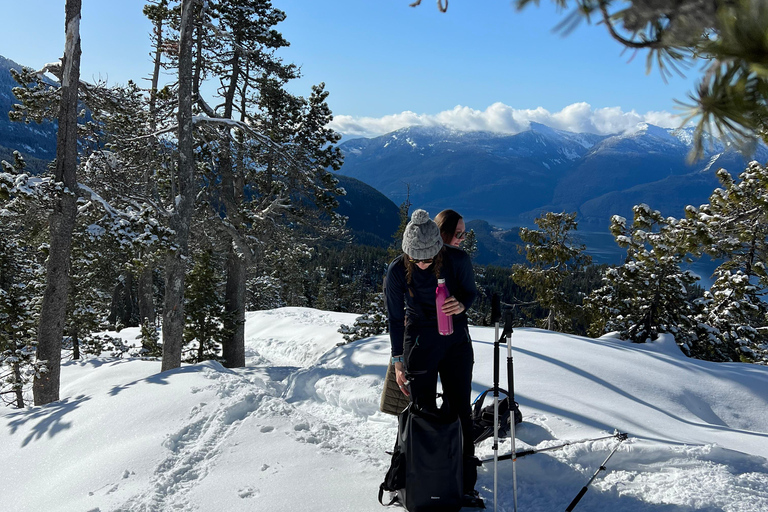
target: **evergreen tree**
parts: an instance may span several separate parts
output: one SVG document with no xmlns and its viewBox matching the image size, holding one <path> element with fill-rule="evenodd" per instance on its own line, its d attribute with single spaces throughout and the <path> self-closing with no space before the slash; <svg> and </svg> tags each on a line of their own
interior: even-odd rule
<svg viewBox="0 0 768 512">
<path fill-rule="evenodd" d="M 70 300 L 65 331 L 72 354 L 72 359 L 80 359 L 82 350 L 85 354 L 100 355 L 105 341 L 92 334 L 106 327 L 106 321 L 109 314 L 110 296 L 107 291 L 113 281 L 113 275 L 104 275 L 105 270 L 111 274 L 112 266 L 108 265 L 104 268 L 105 264 L 114 262 L 106 252 L 97 253 L 87 246 L 83 239 L 89 235 L 77 231 L 73 238 Z M 90 236 L 98 236 L 98 232 L 92 232 Z"/>
<path fill-rule="evenodd" d="M 193 65 L 193 36 L 199 0 L 182 0 L 179 42 L 179 56 L 178 73 L 179 79 L 177 120 L 178 160 L 173 181 L 173 201 L 169 216 L 169 224 L 174 233 L 174 248 L 168 251 L 165 261 L 165 293 L 163 311 L 163 347 L 162 370 L 166 371 L 180 366 L 185 319 L 184 308 L 184 294 L 187 266 L 190 225 L 194 208 L 196 164 L 194 148 L 193 115 L 194 72 Z"/>
<path fill-rule="evenodd" d="M 220 279 L 217 274 L 211 250 L 202 250 L 196 256 L 195 263 L 187 279 L 187 288 L 185 292 L 186 305 L 185 310 L 187 317 L 184 335 L 185 346 L 184 353 L 184 361 L 193 363 L 220 358 L 221 343 L 224 333 L 222 326 L 222 319 L 224 312 L 223 302 L 219 295 L 218 286 Z"/>
<path fill-rule="evenodd" d="M 59 400 L 60 378 L 61 346 L 66 314 L 67 295 L 69 287 L 69 258 L 76 211 L 77 126 L 78 104 L 77 106 L 81 56 L 79 27 L 81 0 L 66 0 L 65 18 L 66 45 L 62 61 L 63 79 L 61 86 L 58 121 L 57 150 L 56 166 L 54 176 L 58 191 L 50 219 L 50 250 L 47 265 L 46 290 L 43 299 L 38 333 L 37 360 L 45 363 L 45 369 L 35 375 L 33 387 L 35 405 L 43 405 Z"/>
<path fill-rule="evenodd" d="M 369 304 L 365 313 L 356 318 L 353 326 L 341 325 L 338 332 L 342 334 L 345 341 L 349 343 L 362 339 L 386 333 L 389 328 L 384 296 L 383 292 L 378 292 Z"/>
<path fill-rule="evenodd" d="M 388 260 L 391 261 L 402 253 L 402 238 L 410 218 L 410 214 L 409 214 L 411 205 L 410 198 L 410 184 L 406 184 L 406 198 L 404 202 L 399 205 L 399 215 L 400 223 L 397 230 L 393 235 L 393 242 L 388 251 Z"/>
<path fill-rule="evenodd" d="M 674 334 L 678 343 L 684 348 L 688 347 L 693 327 L 692 312 L 687 297 L 689 288 L 698 278 L 688 271 L 681 271 L 680 264 L 686 258 L 687 251 L 676 219 L 662 217 L 661 213 L 643 204 L 634 206 L 634 223 L 628 227 L 624 218 L 616 215 L 612 219 L 611 230 L 620 246 L 627 249 L 627 257 L 623 266 L 606 270 L 604 286 L 594 291 L 585 302 L 594 320 L 589 332 L 594 335 L 617 330 L 622 338 L 641 343 L 649 339 L 654 340 L 663 332 Z"/>
<path fill-rule="evenodd" d="M 572 231 L 577 229 L 576 213 L 556 213 L 548 212 L 534 220 L 540 230 L 520 228 L 520 238 L 527 244 L 520 250 L 525 252 L 531 267 L 519 264 L 512 266 L 512 278 L 519 285 L 532 291 L 539 305 L 549 311 L 543 326 L 550 330 L 559 330 L 565 332 L 573 332 L 572 317 L 577 305 L 566 294 L 563 285 L 566 276 L 577 271 L 590 263 L 591 258 L 584 253 L 586 247 L 574 245 Z"/>
<path fill-rule="evenodd" d="M 197 88 L 203 75 L 211 74 L 222 83 L 217 93 L 220 104 L 213 109 L 199 94 L 194 95 L 196 108 L 205 116 L 198 116 L 196 124 L 200 156 L 205 161 L 204 202 L 210 209 L 208 217 L 227 251 L 225 299 L 227 330 L 231 336 L 224 344 L 225 359 L 230 366 L 242 366 L 244 362 L 244 325 L 247 273 L 271 249 L 258 246 L 271 236 L 275 224 L 290 225 L 292 229 L 277 232 L 293 239 L 330 223 L 336 229 L 340 223 L 331 210 L 336 206 L 336 196 L 343 193 L 327 169 L 339 169 L 342 154 L 334 145 L 341 137 L 325 127 L 332 118 L 326 100 L 324 85 L 315 86 L 309 99 L 289 94 L 284 85 L 299 74 L 295 65 L 283 63 L 274 53 L 289 43 L 273 27 L 286 17 L 267 0 L 237 0 L 226 2 L 210 2 L 197 17 L 194 40 L 196 52 L 193 82 Z M 256 274 L 268 275 L 257 269 Z"/>
<path fill-rule="evenodd" d="M 698 254 L 704 253 L 722 262 L 715 272 L 715 283 L 698 303 L 700 309 L 697 319 L 702 325 L 699 341 L 692 351 L 705 357 L 718 360 L 742 360 L 768 363 L 765 327 L 768 323 L 768 306 L 764 300 L 768 289 L 768 275 L 765 264 L 768 253 L 768 172 L 764 166 L 753 161 L 735 181 L 727 171 L 721 169 L 718 174 L 722 187 L 715 190 L 710 197 L 710 202 L 698 208 L 688 206 L 683 224 L 688 236 L 688 250 Z"/>
<path fill-rule="evenodd" d="M 477 240 L 476 234 L 472 228 L 471 230 L 467 232 L 465 237 L 460 244 L 460 248 L 467 252 L 472 260 L 476 257 L 478 249 Z"/>
<path fill-rule="evenodd" d="M 151 322 L 149 318 L 145 318 L 142 324 L 141 331 L 139 338 L 141 341 L 141 348 L 138 355 L 141 357 L 154 359 L 162 356 L 162 349 L 159 345 L 160 337 L 157 327 Z"/>
<path fill-rule="evenodd" d="M 0 396 L 5 403 L 13 403 L 18 409 L 25 406 L 25 396 L 29 391 L 29 387 L 36 372 L 35 360 L 37 311 L 35 302 L 38 294 L 35 288 L 36 278 L 33 263 L 29 261 L 24 249 L 15 242 L 10 231 L 3 225 L 0 232 L 4 242 L 0 248 Z"/>
<path fill-rule="evenodd" d="M 44 268 L 37 260 L 35 232 L 43 230 L 44 218 L 35 213 L 35 190 L 28 185 L 31 176 L 26 172 L 24 158 L 15 151 L 13 164 L 4 161 L 0 162 L 0 216 L 3 220 L 0 226 L 0 278 L 0 399 L 7 404 L 12 404 L 19 408 L 24 407 L 29 398 L 30 386 L 38 368 L 35 359 L 37 324 L 44 283 Z"/>
</svg>

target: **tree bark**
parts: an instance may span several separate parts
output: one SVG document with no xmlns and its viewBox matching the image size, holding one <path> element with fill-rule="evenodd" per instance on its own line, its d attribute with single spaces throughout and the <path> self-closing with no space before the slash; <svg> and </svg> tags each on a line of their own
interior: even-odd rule
<svg viewBox="0 0 768 512">
<path fill-rule="evenodd" d="M 227 334 L 223 344 L 223 351 L 224 365 L 229 368 L 245 367 L 245 354 L 244 341 L 246 281 L 247 265 L 242 256 L 231 246 L 227 257 L 227 281 L 225 291 L 225 316 L 224 327 Z"/>
<path fill-rule="evenodd" d="M 20 384 L 22 381 L 21 371 L 19 362 L 15 362 L 13 365 L 13 370 L 15 382 L 15 387 L 14 392 L 16 400 L 16 405 L 18 409 L 24 409 L 24 403 L 23 392 Z"/>
<path fill-rule="evenodd" d="M 79 26 L 81 15 L 81 0 L 66 0 L 65 9 L 66 44 L 62 63 L 61 98 L 58 117 L 57 150 L 55 180 L 63 189 L 59 194 L 50 217 L 50 247 L 47 267 L 46 284 L 41 310 L 38 333 L 37 360 L 45 363 L 46 370 L 35 377 L 33 385 L 34 405 L 43 405 L 59 400 L 61 352 L 70 282 L 69 268 L 72 239 L 76 213 L 77 123 L 77 107 L 81 52 Z"/>
<path fill-rule="evenodd" d="M 147 265 L 142 268 L 138 283 L 138 305 L 140 321 L 140 325 L 142 325 L 147 318 L 151 324 L 155 323 L 154 293 L 153 278 L 153 266 Z"/>
<path fill-rule="evenodd" d="M 183 0 L 182 4 L 179 49 L 179 79 L 178 138 L 179 152 L 177 188 L 174 206 L 170 219 L 170 224 L 175 233 L 175 249 L 169 252 L 166 258 L 166 285 L 163 316 L 163 354 L 161 370 L 165 371 L 180 367 L 183 342 L 183 330 L 185 321 L 184 308 L 184 286 L 188 255 L 188 239 L 194 198 L 193 181 L 195 170 L 192 112 L 193 75 L 192 62 L 192 42 L 194 10 L 198 0 Z"/>
<path fill-rule="evenodd" d="M 225 313 L 224 320 L 225 336 L 222 349 L 225 366 L 229 368 L 245 367 L 244 333 L 247 260 L 247 256 L 235 250 L 236 242 L 230 239 L 230 247 L 227 259 L 227 280 L 225 289 L 224 308 Z M 241 168 L 234 168 L 232 159 L 229 128 L 223 128 L 221 137 L 222 149 L 220 155 L 220 168 L 222 183 L 222 198 L 226 208 L 228 221 L 238 226 L 242 225 L 239 209 L 242 203 L 243 195 L 242 187 L 235 176 L 235 172 L 243 172 Z M 231 78 L 225 97 L 223 118 L 232 119 L 234 101 L 237 90 L 237 83 L 241 73 L 241 51 L 237 45 L 232 60 Z"/>
<path fill-rule="evenodd" d="M 80 360 L 80 351 L 79 334 L 76 329 L 73 329 L 71 336 L 73 350 L 72 355 L 72 360 Z"/>
<path fill-rule="evenodd" d="M 153 61 L 153 71 L 151 79 L 149 106 L 149 124 L 150 132 L 154 133 L 157 129 L 157 98 L 159 78 L 162 63 L 163 45 L 163 34 L 164 18 L 160 17 L 155 20 L 155 53 Z M 144 325 L 145 318 L 154 326 L 156 318 L 154 303 L 154 297 L 153 274 L 154 266 L 153 262 L 148 262 L 142 269 L 139 278 L 138 293 L 140 325 Z M 154 173 L 150 170 L 153 166 L 147 164 L 147 170 L 145 175 L 146 193 L 148 197 L 152 197 L 155 190 L 155 181 Z"/>
</svg>

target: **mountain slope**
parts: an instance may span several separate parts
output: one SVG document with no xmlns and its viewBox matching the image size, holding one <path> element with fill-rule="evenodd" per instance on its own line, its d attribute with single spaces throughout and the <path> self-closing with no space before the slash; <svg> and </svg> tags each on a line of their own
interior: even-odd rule
<svg viewBox="0 0 768 512">
<path fill-rule="evenodd" d="M 0 504 L 4 510 L 110 511 L 199 510 L 253 511 L 381 511 L 375 494 L 387 468 L 397 420 L 376 411 L 390 345 L 385 335 L 342 346 L 338 326 L 355 320 L 353 315 L 297 307 L 248 313 L 246 320 L 247 368 L 230 370 L 212 361 L 158 374 L 159 362 L 102 358 L 64 363 L 61 402 L 42 407 L 0 410 L 0 455 L 10 479 L 3 480 Z M 630 434 L 577 508 L 593 512 L 761 512 L 768 509 L 768 367 L 736 363 L 714 363 L 687 359 L 668 336 L 649 344 L 634 344 L 610 338 L 591 339 L 531 329 L 516 329 L 512 336 L 516 394 L 525 419 L 517 429 L 517 448 L 542 447 L 624 431 Z M 519 510 L 533 512 L 563 510 L 614 447 L 615 441 L 586 442 L 517 460 Z M 475 356 L 473 395 L 487 388 L 493 379 L 493 328 L 470 328 Z M 499 463 L 499 510 L 512 509 L 511 462 Z M 493 500 L 493 464 L 481 466 L 477 486 L 489 509 Z M 480 458 L 492 456 L 491 439 L 477 446 Z M 119 335 L 134 344 L 138 329 L 124 329 Z M 500 452 L 509 451 L 509 440 L 501 441 Z M 502 363 L 501 382 L 507 382 Z"/>
<path fill-rule="evenodd" d="M 735 152 L 725 152 L 715 143 L 705 161 L 688 164 L 686 159 L 691 146 L 691 129 L 667 130 L 641 122 L 635 130 L 612 136 L 570 133 L 532 123 L 529 130 L 515 135 L 503 135 L 481 132 L 457 132 L 442 128 L 410 127 L 377 138 L 346 141 L 341 147 L 346 156 L 343 172 L 375 187 L 397 203 L 403 201 L 409 184 L 412 204 L 434 213 L 449 207 L 457 210 L 469 219 L 484 219 L 498 226 L 529 225 L 543 211 L 576 211 L 582 224 L 591 224 L 593 229 L 604 229 L 614 213 L 630 217 L 633 205 L 643 202 L 672 216 L 682 216 L 684 206 L 702 204 L 719 184 L 714 173 L 722 165 L 735 175 L 744 170 L 745 160 Z M 761 145 L 754 157 L 763 161 L 768 159 L 768 149 Z"/>
<path fill-rule="evenodd" d="M 398 206 L 377 190 L 359 180 L 334 173 L 335 177 L 339 180 L 339 185 L 346 190 L 346 195 L 338 197 L 339 205 L 336 211 L 340 214 L 348 217 L 347 226 L 353 234 L 357 243 L 382 247 L 387 247 L 393 242 L 392 237 L 399 227 L 400 222 Z"/>
<path fill-rule="evenodd" d="M 33 123 L 29 124 L 10 122 L 7 115 L 16 101 L 11 90 L 18 85 L 9 73 L 11 69 L 21 70 L 22 66 L 0 55 L 0 160 L 6 160 L 13 163 L 12 152 L 18 150 L 25 156 L 31 169 L 37 172 L 44 170 L 46 163 L 55 158 L 56 148 L 56 123 L 50 122 L 39 124 Z"/>
<path fill-rule="evenodd" d="M 412 204 L 435 213 L 446 208 L 456 209 L 468 218 L 480 218 L 493 221 L 492 211 L 482 205 L 506 205 L 505 211 L 495 213 L 501 216 L 510 217 L 539 206 L 550 199 L 559 176 L 570 167 L 572 161 L 586 154 L 591 144 L 599 140 L 598 136 L 570 134 L 556 131 L 537 124 L 531 131 L 511 136 L 480 132 L 463 133 L 440 128 L 409 127 L 374 139 L 348 141 L 341 146 L 346 156 L 342 173 L 368 183 L 398 203 L 403 201 L 409 189 Z"/>
</svg>

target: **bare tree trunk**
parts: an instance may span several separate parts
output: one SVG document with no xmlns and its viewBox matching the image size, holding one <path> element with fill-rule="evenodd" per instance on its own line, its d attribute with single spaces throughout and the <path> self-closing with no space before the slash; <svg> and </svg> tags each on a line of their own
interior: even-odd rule
<svg viewBox="0 0 768 512">
<path fill-rule="evenodd" d="M 171 226 L 175 233 L 175 241 L 176 249 L 166 256 L 166 285 L 163 316 L 163 354 L 161 370 L 164 371 L 180 367 L 185 318 L 184 311 L 184 286 L 188 255 L 188 240 L 194 199 L 193 180 L 195 168 L 192 112 L 193 73 L 192 66 L 192 42 L 194 9 L 198 0 L 183 0 L 182 4 L 179 49 L 179 82 L 178 137 L 179 151 L 178 174 L 178 187 L 174 210 L 170 219 Z"/>
<path fill-rule="evenodd" d="M 245 315 L 245 284 L 248 265 L 246 255 L 235 250 L 235 241 L 231 239 L 227 262 L 227 281 L 225 290 L 224 307 L 225 312 L 224 325 L 226 334 L 222 349 L 225 366 L 230 368 L 245 367 L 244 329 Z M 243 172 L 241 168 L 233 165 L 230 144 L 229 128 L 224 128 L 221 140 L 224 148 L 220 155 L 220 168 L 222 180 L 222 198 L 225 204 L 229 221 L 241 225 L 239 210 L 243 199 L 243 186 L 235 176 L 236 172 Z M 230 120 L 233 116 L 233 108 L 238 82 L 241 72 L 241 49 L 237 45 L 232 60 L 231 80 L 225 96 L 223 116 Z"/>
<path fill-rule="evenodd" d="M 163 34 L 164 18 L 155 19 L 155 28 L 156 44 L 151 82 L 149 105 L 149 120 L 150 132 L 154 133 L 157 129 L 157 96 L 160 70 L 162 62 L 163 44 Z M 140 324 L 144 325 L 146 319 L 154 326 L 156 318 L 154 303 L 154 293 L 153 278 L 154 264 L 147 262 L 142 269 L 139 277 L 138 294 Z M 145 177 L 146 189 L 146 194 L 151 197 L 155 189 L 154 176 L 150 169 L 154 166 L 148 165 Z"/>
<path fill-rule="evenodd" d="M 33 385 L 34 405 L 42 405 L 59 400 L 61 351 L 70 281 L 69 270 L 71 247 L 76 212 L 77 122 L 77 107 L 81 52 L 79 26 L 81 15 L 81 0 L 66 0 L 65 11 L 66 46 L 62 62 L 61 99 L 58 119 L 57 150 L 55 181 L 63 187 L 50 217 L 50 248 L 47 267 L 46 285 L 41 310 L 38 334 L 37 361 L 45 361 L 46 371 L 35 377 Z"/>
<path fill-rule="evenodd" d="M 224 327 L 227 334 L 223 344 L 223 355 L 225 366 L 229 368 L 245 367 L 244 333 L 245 319 L 245 297 L 247 266 L 243 257 L 231 246 L 227 258 L 227 280 L 225 292 L 225 316 Z"/>
<path fill-rule="evenodd" d="M 79 334 L 76 328 L 72 330 L 71 336 L 73 349 L 72 358 L 74 360 L 80 360 L 80 351 Z"/>
<path fill-rule="evenodd" d="M 144 323 L 147 318 L 151 324 L 155 323 L 154 293 L 153 278 L 153 266 L 147 265 L 142 268 L 138 283 L 138 306 L 139 310 L 140 324 Z"/>
<path fill-rule="evenodd" d="M 24 401 L 22 389 L 20 385 L 22 381 L 20 364 L 17 360 L 17 362 L 13 363 L 13 371 L 16 385 L 14 391 L 16 399 L 16 404 L 17 408 L 22 409 L 24 408 Z"/>
</svg>

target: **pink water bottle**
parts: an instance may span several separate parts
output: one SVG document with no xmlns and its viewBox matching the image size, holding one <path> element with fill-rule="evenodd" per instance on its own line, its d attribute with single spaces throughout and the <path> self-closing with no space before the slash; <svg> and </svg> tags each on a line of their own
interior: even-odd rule
<svg viewBox="0 0 768 512">
<path fill-rule="evenodd" d="M 438 330 L 441 335 L 449 335 L 453 333 L 453 321 L 452 316 L 446 315 L 442 310 L 443 304 L 450 295 L 445 283 L 445 279 L 438 279 L 438 285 L 436 291 L 436 301 L 438 325 Z"/>
</svg>

